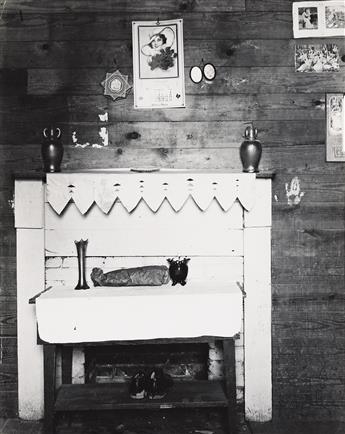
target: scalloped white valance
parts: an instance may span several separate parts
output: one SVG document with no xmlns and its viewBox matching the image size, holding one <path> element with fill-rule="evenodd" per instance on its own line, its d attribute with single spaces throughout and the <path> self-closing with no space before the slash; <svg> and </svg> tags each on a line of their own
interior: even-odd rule
<svg viewBox="0 0 345 434">
<path fill-rule="evenodd" d="M 60 214 L 71 200 L 73 201 L 81 213 L 85 214 L 95 202 L 104 213 L 108 214 L 116 200 L 119 200 L 128 212 L 132 212 L 143 199 L 153 212 L 157 211 L 166 198 L 174 209 L 177 213 L 184 205 L 188 198 L 192 197 L 201 210 L 205 211 L 215 197 L 224 211 L 230 209 L 234 202 L 238 199 L 244 208 L 249 211 L 253 206 L 255 198 L 255 174 L 238 174 L 223 172 L 197 172 L 164 170 L 148 173 L 135 172 L 128 170 L 121 170 L 108 172 L 51 173 L 47 175 L 47 200 L 55 211 Z"/>
</svg>

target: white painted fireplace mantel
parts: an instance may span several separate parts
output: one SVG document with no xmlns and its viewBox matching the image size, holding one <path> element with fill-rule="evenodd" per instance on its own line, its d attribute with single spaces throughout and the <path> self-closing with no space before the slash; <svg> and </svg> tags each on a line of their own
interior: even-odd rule
<svg viewBox="0 0 345 434">
<path fill-rule="evenodd" d="M 239 287 L 245 293 L 240 333 L 241 338 L 236 346 L 236 383 L 244 388 L 245 417 L 252 421 L 269 421 L 272 415 L 271 346 L 271 174 L 239 174 L 221 171 L 163 170 L 156 172 L 134 172 L 127 169 L 113 170 L 47 174 L 47 180 L 18 177 L 15 182 L 15 225 L 17 232 L 18 382 L 19 404 L 19 416 L 24 419 L 39 419 L 43 417 L 43 360 L 42 347 L 37 344 L 37 328 L 35 306 L 29 303 L 29 299 L 49 286 L 66 287 L 76 282 L 76 253 L 74 240 L 90 238 L 86 257 L 91 267 L 102 264 L 106 270 L 129 266 L 148 265 L 150 261 L 165 263 L 168 256 L 191 256 L 189 279 L 191 287 L 196 288 L 211 282 L 213 287 Z"/>
</svg>

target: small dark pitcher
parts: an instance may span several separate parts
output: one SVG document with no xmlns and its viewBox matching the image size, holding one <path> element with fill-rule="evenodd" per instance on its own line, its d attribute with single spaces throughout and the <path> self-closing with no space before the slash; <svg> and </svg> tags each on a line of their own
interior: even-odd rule
<svg viewBox="0 0 345 434">
<path fill-rule="evenodd" d="M 64 151 L 62 142 L 60 140 L 61 134 L 61 130 L 58 128 L 44 128 L 43 133 L 44 141 L 42 142 L 41 151 L 44 169 L 45 172 L 60 172 L 60 168 L 63 156 Z"/>
<path fill-rule="evenodd" d="M 86 280 L 86 250 L 88 242 L 88 240 L 82 240 L 82 239 L 79 241 L 75 241 L 76 249 L 77 247 L 78 265 L 78 272 L 79 274 L 77 287 L 76 285 L 75 290 L 89 289 L 89 287 Z"/>
<path fill-rule="evenodd" d="M 170 265 L 169 268 L 169 274 L 172 281 L 172 286 L 174 286 L 178 283 L 180 283 L 183 287 L 186 283 L 186 279 L 188 274 L 188 267 L 187 263 L 188 263 L 190 259 L 188 258 L 184 258 L 183 260 L 177 259 L 167 259 Z"/>
</svg>

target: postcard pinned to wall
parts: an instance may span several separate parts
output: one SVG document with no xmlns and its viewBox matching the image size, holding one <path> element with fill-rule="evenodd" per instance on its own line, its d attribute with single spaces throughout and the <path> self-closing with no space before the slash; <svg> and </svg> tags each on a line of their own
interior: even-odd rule
<svg viewBox="0 0 345 434">
<path fill-rule="evenodd" d="M 183 23 L 182 19 L 165 21 L 150 21 L 132 22 L 133 58 L 134 108 L 168 108 L 185 107 L 184 53 L 183 52 Z"/>
<path fill-rule="evenodd" d="M 333 162 L 345 162 L 345 94 L 341 93 L 330 93 L 326 95 L 326 114 L 327 124 L 326 147 L 326 161 Z"/>
<path fill-rule="evenodd" d="M 345 4 L 344 0 L 329 0 L 325 1 L 314 1 L 294 2 L 292 11 L 293 15 L 293 28 L 294 38 L 322 37 L 333 36 L 345 36 Z"/>
</svg>

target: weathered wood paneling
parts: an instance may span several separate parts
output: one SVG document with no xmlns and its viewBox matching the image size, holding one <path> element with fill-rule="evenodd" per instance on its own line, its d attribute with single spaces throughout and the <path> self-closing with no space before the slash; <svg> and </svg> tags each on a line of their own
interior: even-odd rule
<svg viewBox="0 0 345 434">
<path fill-rule="evenodd" d="M 243 67 L 236 68 L 230 67 L 219 67 L 217 73 L 217 81 L 207 85 L 197 86 L 189 80 L 186 80 L 186 94 L 194 93 L 197 89 L 199 94 L 246 94 L 250 88 L 252 94 L 261 93 L 266 94 L 275 93 L 290 93 L 288 94 L 319 92 L 325 91 L 330 92 L 341 92 L 345 84 L 345 76 L 344 71 L 334 72 L 314 74 L 302 73 L 296 73 L 294 67 L 278 67 L 273 70 L 271 67 L 254 67 L 247 69 Z M 96 68 L 90 69 L 38 69 L 28 69 L 28 94 L 33 95 L 47 95 L 52 93 L 59 94 L 96 95 L 100 93 L 100 84 L 105 78 L 105 70 Z M 121 68 L 122 73 L 128 73 L 131 80 L 131 71 L 126 68 Z M 187 67 L 184 74 L 188 77 L 189 71 Z"/>
<path fill-rule="evenodd" d="M 245 0 L 198 0 L 198 2 L 191 0 L 164 0 L 163 4 L 152 0 L 148 0 L 144 2 L 140 0 L 129 1 L 123 0 L 117 0 L 117 2 L 85 0 L 76 0 L 72 2 L 69 0 L 56 0 L 52 3 L 48 4 L 43 0 L 15 0 L 8 3 L 4 2 L 3 11 L 11 11 L 15 12 L 19 10 L 23 13 L 44 13 L 99 12 L 122 12 L 126 11 L 127 13 L 136 12 L 140 12 L 144 13 L 150 11 L 153 13 L 161 13 L 163 8 L 165 12 L 181 12 L 185 11 L 202 12 L 225 12 L 237 10 L 244 10 L 245 6 Z"/>
<path fill-rule="evenodd" d="M 182 168 L 200 168 L 241 170 L 238 150 L 242 140 L 244 122 L 255 120 L 263 146 L 262 169 L 277 170 L 273 186 L 272 274 L 273 306 L 273 416 L 312 420 L 344 419 L 345 410 L 344 373 L 344 298 L 345 164 L 325 163 L 325 92 L 345 92 L 345 64 L 342 56 L 340 72 L 313 74 L 294 73 L 294 52 L 296 43 L 337 43 L 341 57 L 345 52 L 344 38 L 294 40 L 292 29 L 292 0 L 166 0 L 160 1 L 142 0 L 75 0 L 10 0 L 1 3 L 0 50 L 0 240 L 0 339 L 5 350 L 4 363 L 0 367 L 0 415 L 13 415 L 17 410 L 15 345 L 16 319 L 15 238 L 11 205 L 14 172 L 40 171 L 42 166 L 40 154 L 41 130 L 52 123 L 62 127 L 65 152 L 62 169 L 151 166 Z M 186 110 L 134 110 L 132 93 L 127 99 L 114 102 L 104 97 L 100 84 L 107 72 L 118 68 L 132 79 L 131 36 L 131 20 L 156 20 L 159 15 L 160 20 L 180 17 L 184 22 L 187 105 Z M 189 67 L 200 62 L 202 58 L 217 65 L 217 77 L 214 82 L 195 85 L 188 78 Z M 71 133 L 76 132 L 78 143 L 101 143 L 98 129 L 106 125 L 109 135 L 109 146 L 105 148 L 76 148 Z M 296 175 L 304 194 L 298 204 L 288 204 L 287 190 Z M 105 123 L 100 122 L 99 115 L 107 112 L 109 120 Z"/>
<path fill-rule="evenodd" d="M 16 300 L 14 295 L 8 296 L 4 296 L 0 295 L 0 307 L 1 305 L 0 314 L 1 337 L 16 337 Z M 11 292 L 14 294 L 14 291 Z"/>
<path fill-rule="evenodd" d="M 20 46 L 14 41 L 0 43 L 1 55 L 9 68 L 27 68 L 29 64 L 34 68 L 58 68 L 65 63 L 71 68 L 94 68 L 109 67 L 117 65 L 122 68 L 132 68 L 132 40 L 124 41 L 120 40 L 98 41 L 47 41 L 23 41 Z M 292 39 L 271 40 L 267 39 L 248 39 L 242 40 L 229 38 L 227 33 L 222 40 L 206 40 L 184 39 L 184 52 L 185 66 L 189 67 L 200 63 L 200 55 L 205 59 L 211 58 L 214 65 L 218 67 L 232 66 L 230 67 L 256 66 L 261 67 L 294 66 L 295 47 L 299 42 Z M 310 38 L 308 44 L 337 44 L 341 56 L 345 51 L 344 43 L 338 38 Z"/>
<path fill-rule="evenodd" d="M 107 147 L 102 149 L 65 147 L 65 160 L 62 165 L 62 170 L 72 170 L 90 168 L 111 168 L 147 166 L 180 168 L 221 169 L 227 169 L 235 171 L 241 170 L 238 152 L 238 148 L 226 148 L 174 149 L 167 145 L 154 149 L 143 147 L 143 152 L 136 147 Z M 261 165 L 261 169 L 274 170 L 285 170 L 284 166 L 290 165 L 285 175 L 275 187 L 274 193 L 279 197 L 286 197 L 285 183 L 290 182 L 293 176 L 305 173 L 332 175 L 336 173 L 340 176 L 344 170 L 342 164 L 332 165 L 325 165 L 325 144 L 311 145 L 281 146 L 277 148 L 265 147 Z M 10 175 L 11 171 L 24 172 L 31 170 L 39 172 L 42 166 L 39 145 L 29 145 L 24 147 L 0 146 L 0 151 L 7 169 L 6 173 Z M 328 200 L 327 189 L 322 196 L 324 201 L 330 206 L 336 205 Z M 11 192 L 7 189 L 3 191 L 5 198 L 11 199 Z M 3 210 L 10 211 L 9 204 L 5 202 Z M 292 208 L 286 205 L 288 212 L 294 212 Z M 140 160 L 138 163 L 138 153 L 140 153 Z M 197 159 L 198 165 L 194 164 Z"/>
<path fill-rule="evenodd" d="M 17 363 L 16 338 L 0 338 L 0 389 L 2 393 L 11 393 L 16 392 L 17 386 Z M 1 394 L 0 396 L 0 403 L 1 401 Z"/>
<path fill-rule="evenodd" d="M 0 28 L 0 41 L 73 41 L 84 40 L 88 41 L 97 40 L 131 40 L 131 21 L 157 20 L 157 13 L 135 12 L 129 14 L 125 11 L 121 12 L 98 13 L 90 12 L 58 13 L 50 12 L 46 14 L 41 12 L 35 13 L 21 13 L 17 10 L 16 12 L 3 13 L 3 19 L 7 26 Z M 264 39 L 292 39 L 292 12 L 282 12 L 278 11 L 268 14 L 262 11 L 256 12 L 202 12 L 185 13 L 177 10 L 173 13 L 165 12 L 159 13 L 160 20 L 171 19 L 178 17 L 184 19 L 184 35 L 185 39 L 212 40 L 234 39 L 244 40 L 249 39 L 261 38 L 265 32 Z"/>
</svg>

